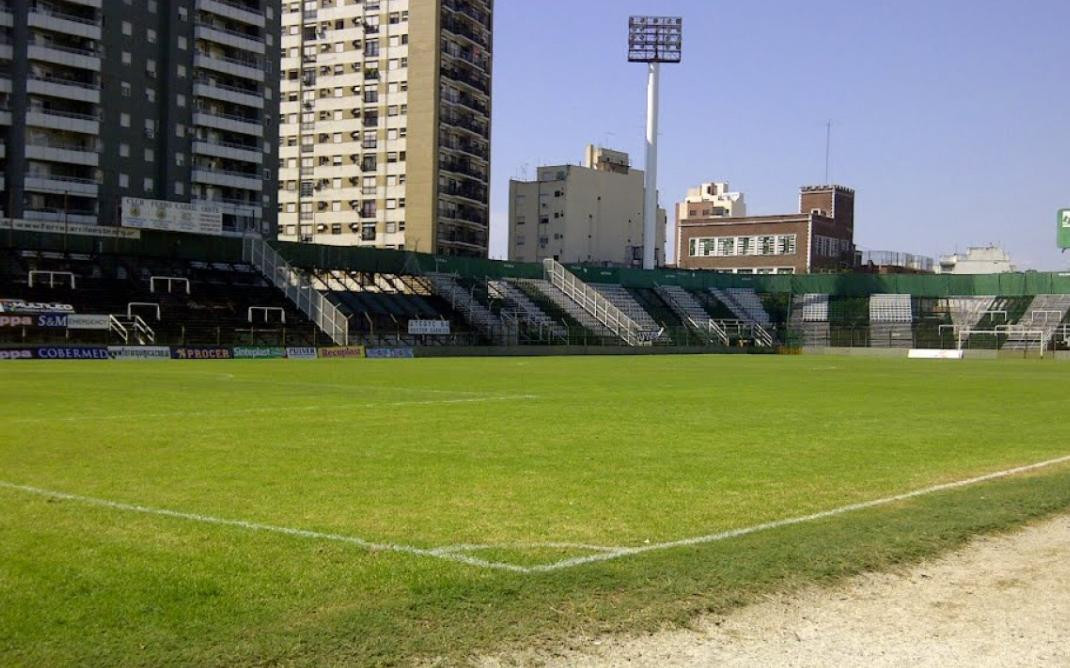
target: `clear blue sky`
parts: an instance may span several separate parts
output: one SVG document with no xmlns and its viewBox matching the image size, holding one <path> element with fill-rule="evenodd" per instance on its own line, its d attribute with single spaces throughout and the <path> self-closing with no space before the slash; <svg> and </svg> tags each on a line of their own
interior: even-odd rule
<svg viewBox="0 0 1070 668">
<path fill-rule="evenodd" d="M 641 168 L 645 110 L 645 69 L 626 61 L 626 25 L 629 14 L 682 15 L 685 20 L 685 63 L 666 67 L 663 75 L 660 178 L 663 207 L 681 199 L 689 185 L 723 179 L 746 194 L 751 214 L 795 212 L 799 186 L 824 181 L 825 121 L 833 120 L 832 181 L 857 189 L 856 242 L 865 249 L 898 250 L 934 256 L 992 241 L 1004 245 L 1021 268 L 1066 269 L 1070 260 L 1055 249 L 1056 210 L 1070 205 L 1070 0 L 500 0 L 496 1 L 492 211 L 492 257 L 505 256 L 509 179 L 533 173 L 538 164 L 578 163 L 587 142 L 627 150 Z"/>
</svg>

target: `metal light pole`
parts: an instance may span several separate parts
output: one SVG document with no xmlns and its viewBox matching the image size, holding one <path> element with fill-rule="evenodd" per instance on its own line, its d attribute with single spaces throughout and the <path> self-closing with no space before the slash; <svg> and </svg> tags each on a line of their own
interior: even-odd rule
<svg viewBox="0 0 1070 668">
<path fill-rule="evenodd" d="M 643 269 L 654 269 L 656 265 L 657 217 L 657 179 L 660 67 L 660 63 L 679 63 L 682 59 L 682 17 L 669 17 L 634 16 L 629 19 L 629 62 L 648 63 L 647 117 L 645 171 L 643 257 Z"/>
</svg>

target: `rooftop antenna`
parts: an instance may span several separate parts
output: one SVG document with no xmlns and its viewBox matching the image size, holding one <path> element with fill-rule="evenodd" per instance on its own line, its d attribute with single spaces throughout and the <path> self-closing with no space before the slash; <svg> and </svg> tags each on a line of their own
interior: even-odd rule
<svg viewBox="0 0 1070 668">
<path fill-rule="evenodd" d="M 831 143 L 832 121 L 828 120 L 826 124 L 826 141 L 825 164 L 825 177 L 824 184 L 828 185 L 831 183 L 830 178 L 830 165 Z"/>
<path fill-rule="evenodd" d="M 659 108 L 660 63 L 680 63 L 682 59 L 682 17 L 632 16 L 629 20 L 629 44 L 628 61 L 648 64 L 647 107 L 644 206 L 643 267 L 648 270 L 656 268 L 657 195 L 658 116 Z"/>
</svg>

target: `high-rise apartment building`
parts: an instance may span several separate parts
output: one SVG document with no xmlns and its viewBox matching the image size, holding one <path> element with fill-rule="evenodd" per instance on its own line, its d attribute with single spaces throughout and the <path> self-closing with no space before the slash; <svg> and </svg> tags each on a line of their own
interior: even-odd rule
<svg viewBox="0 0 1070 668">
<path fill-rule="evenodd" d="M 492 20 L 493 0 L 293 0 L 284 2 L 280 163 L 280 238 L 318 243 L 404 249 L 450 255 L 486 256 L 488 249 L 489 211 Z"/>
<path fill-rule="evenodd" d="M 190 212 L 211 211 L 223 233 L 274 235 L 277 210 L 278 45 L 280 0 L 0 0 L 0 131 L 4 138 L 1 156 L 4 178 L 0 200 L 5 216 L 28 221 L 121 225 L 123 198 L 183 203 Z"/>
<path fill-rule="evenodd" d="M 536 262 L 549 258 L 566 263 L 585 263 L 641 267 L 644 247 L 645 172 L 631 168 L 628 153 L 588 145 L 582 165 L 539 166 L 535 181 L 510 180 L 509 260 Z M 665 265 L 666 212 L 658 207 L 655 231 L 655 259 L 658 266 Z"/>
</svg>

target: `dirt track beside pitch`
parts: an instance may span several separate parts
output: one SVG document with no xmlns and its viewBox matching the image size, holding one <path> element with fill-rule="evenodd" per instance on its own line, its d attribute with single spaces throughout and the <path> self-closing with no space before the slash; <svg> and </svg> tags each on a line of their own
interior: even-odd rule
<svg viewBox="0 0 1070 668">
<path fill-rule="evenodd" d="M 510 657 L 506 662 L 570 666 L 790 665 L 795 666 L 854 665 L 879 666 L 920 665 L 1049 665 L 1070 666 L 1070 516 L 1063 516 L 1008 535 L 980 538 L 966 548 L 939 559 L 898 572 L 863 575 L 831 589 L 813 588 L 795 594 L 773 597 L 725 616 L 701 618 L 693 630 L 667 631 L 641 637 L 616 637 L 579 641 L 559 651 Z"/>
</svg>

